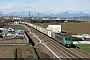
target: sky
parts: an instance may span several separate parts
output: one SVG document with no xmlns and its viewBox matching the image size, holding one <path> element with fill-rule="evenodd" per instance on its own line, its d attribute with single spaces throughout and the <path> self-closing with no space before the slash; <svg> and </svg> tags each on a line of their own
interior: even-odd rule
<svg viewBox="0 0 90 60">
<path fill-rule="evenodd" d="M 76 11 L 80 11 L 89 12 L 90 14 L 90 6 L 89 8 L 90 4 L 90 0 L 0 0 L 0 11 L 4 13 L 9 13 L 15 11 L 24 11 L 33 10 L 46 11 L 50 10 L 61 11 L 67 11 L 71 10 Z"/>
</svg>

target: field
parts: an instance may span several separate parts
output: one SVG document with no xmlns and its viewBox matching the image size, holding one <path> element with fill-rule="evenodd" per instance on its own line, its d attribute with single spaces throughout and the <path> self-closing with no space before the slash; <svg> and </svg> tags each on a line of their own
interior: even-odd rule
<svg viewBox="0 0 90 60">
<path fill-rule="evenodd" d="M 69 22 L 67 23 L 58 23 L 62 25 L 61 27 L 63 28 L 60 28 L 64 31 L 66 31 L 76 33 L 81 33 L 90 34 L 90 23 L 74 23 L 70 22 L 72 23 Z M 36 23 L 34 24 L 39 25 L 46 28 L 49 24 L 52 24 L 50 23 Z"/>
<path fill-rule="evenodd" d="M 25 27 L 24 27 L 20 25 L 7 25 L 9 26 L 5 26 L 5 28 L 10 28 L 8 27 L 13 28 L 20 30 L 26 30 Z"/>
<path fill-rule="evenodd" d="M 62 30 L 68 31 L 76 33 L 81 33 L 90 34 L 90 23 L 66 23 L 64 24 L 63 22 L 62 26 Z"/>
<path fill-rule="evenodd" d="M 30 45 L 22 45 L 24 46 L 20 45 L 22 46 L 0 46 L 0 58 L 37 58 L 38 57 L 34 55 L 36 55 L 34 51 L 34 48 Z M 16 51 L 16 49 L 17 49 L 17 50 Z M 16 53 L 15 54 L 15 52 L 16 52 Z M 16 57 L 16 56 L 17 56 L 18 57 Z"/>
<path fill-rule="evenodd" d="M 14 48 L 15 50 L 16 46 L 0 46 L 0 58 L 13 58 Z"/>
<path fill-rule="evenodd" d="M 76 46 L 80 47 L 80 49 L 90 53 L 90 45 L 86 44 L 77 44 Z"/>
</svg>

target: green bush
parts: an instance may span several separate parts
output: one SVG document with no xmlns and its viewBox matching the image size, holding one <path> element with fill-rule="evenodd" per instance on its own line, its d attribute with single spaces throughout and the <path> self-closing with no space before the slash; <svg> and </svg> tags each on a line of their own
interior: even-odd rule
<svg viewBox="0 0 90 60">
<path fill-rule="evenodd" d="M 82 41 L 82 38 L 74 37 L 72 37 L 72 41 Z"/>
</svg>

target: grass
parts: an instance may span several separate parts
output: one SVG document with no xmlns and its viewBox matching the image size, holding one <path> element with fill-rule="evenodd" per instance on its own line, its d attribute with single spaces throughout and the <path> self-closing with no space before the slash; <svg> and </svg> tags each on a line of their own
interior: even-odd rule
<svg viewBox="0 0 90 60">
<path fill-rule="evenodd" d="M 32 51 L 35 59 L 36 57 L 38 60 L 39 57 L 34 47 L 30 45 L 29 47 Z"/>
<path fill-rule="evenodd" d="M 85 51 L 89 53 L 90 53 L 90 45 L 88 44 L 76 44 L 76 46 L 80 47 L 80 49 Z"/>
<path fill-rule="evenodd" d="M 16 49 L 17 49 L 16 47 L 13 51 L 12 58 L 15 59 L 16 57 Z"/>
<path fill-rule="evenodd" d="M 9 26 L 5 26 L 5 28 L 10 28 L 8 27 L 12 28 L 15 28 L 17 30 L 25 30 L 27 29 L 23 26 L 19 25 L 7 25 Z"/>
<path fill-rule="evenodd" d="M 41 26 L 45 28 L 47 28 L 50 23 L 33 23 L 36 25 Z"/>
</svg>

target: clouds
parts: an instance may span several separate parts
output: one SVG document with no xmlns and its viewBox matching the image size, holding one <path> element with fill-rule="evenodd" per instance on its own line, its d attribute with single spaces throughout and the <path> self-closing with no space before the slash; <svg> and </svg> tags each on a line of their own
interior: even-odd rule
<svg viewBox="0 0 90 60">
<path fill-rule="evenodd" d="M 61 11 L 66 10 L 72 10 L 85 11 L 89 11 L 90 9 L 87 7 L 90 6 L 90 2 L 89 4 L 90 0 L 38 0 L 38 1 L 30 4 L 30 6 L 39 7 L 45 10 L 49 9 L 49 8 L 61 10 Z"/>
<path fill-rule="evenodd" d="M 89 5 L 90 7 L 90 2 L 89 4 L 90 0 L 0 0 L 0 10 L 4 12 L 8 12 L 6 13 L 13 11 L 21 11 L 35 9 L 33 10 L 37 9 L 35 10 L 42 10 L 40 11 L 44 10 L 53 9 L 62 11 L 67 10 L 71 10 L 82 11 L 86 11 L 90 12 Z"/>
<path fill-rule="evenodd" d="M 9 5 L 1 4 L 0 7 L 0 9 L 10 9 L 11 7 L 11 5 Z"/>
<path fill-rule="evenodd" d="M 39 7 L 37 6 L 44 8 L 42 7 L 47 8 L 53 8 L 63 10 L 74 10 L 72 9 L 77 10 L 83 10 L 87 8 L 88 10 L 87 6 L 90 6 L 90 2 L 89 4 L 90 0 L 39 0 L 38 2 L 34 3 L 34 7 L 35 6 Z"/>
<path fill-rule="evenodd" d="M 0 11 L 5 12 L 5 13 L 10 11 L 12 7 L 10 6 L 12 5 L 0 4 Z"/>
</svg>

